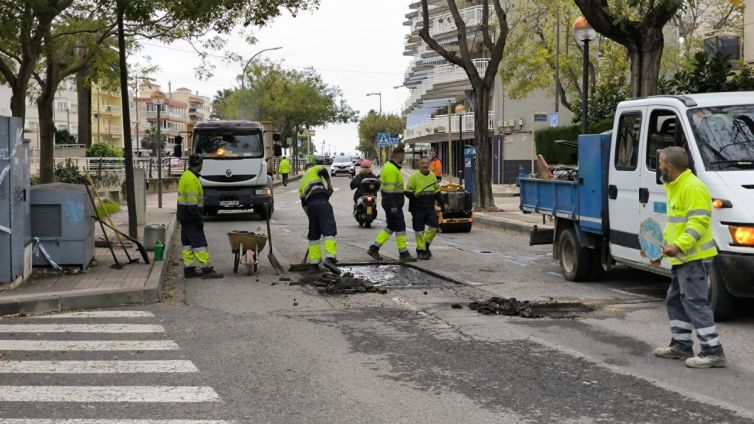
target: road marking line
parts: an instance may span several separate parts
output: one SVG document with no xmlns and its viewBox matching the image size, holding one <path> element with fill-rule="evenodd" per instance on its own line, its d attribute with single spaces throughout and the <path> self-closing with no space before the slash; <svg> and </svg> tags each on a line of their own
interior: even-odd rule
<svg viewBox="0 0 754 424">
<path fill-rule="evenodd" d="M 164 328 L 160 325 L 132 324 L 18 324 L 4 325 L 0 324 L 0 333 L 161 333 L 165 332 Z"/>
<path fill-rule="evenodd" d="M 121 361 L 115 360 L 105 360 L 103 361 L 0 361 L 0 373 L 38 374 L 107 374 L 154 373 L 192 373 L 199 371 L 190 360 L 146 360 L 142 361 L 130 360 Z"/>
<path fill-rule="evenodd" d="M 564 275 L 560 273 L 554 272 L 548 272 L 547 274 L 560 278 L 564 278 Z"/>
<path fill-rule="evenodd" d="M 514 265 L 521 266 L 527 266 L 527 264 L 515 261 L 510 259 L 506 259 L 504 258 L 503 260 L 509 263 L 516 264 Z"/>
<path fill-rule="evenodd" d="M 212 387 L 189 386 L 0 386 L 0 402 L 72 402 L 93 403 L 97 402 L 140 403 L 185 403 L 208 402 L 220 402 L 219 396 Z"/>
<path fill-rule="evenodd" d="M 77 312 L 57 314 L 37 316 L 33 316 L 28 318 L 44 319 L 71 318 L 154 318 L 155 316 L 152 312 L 142 311 L 85 311 L 81 312 Z"/>
<path fill-rule="evenodd" d="M 168 340 L 124 341 L 113 340 L 109 341 L 68 341 L 46 340 L 0 340 L 0 351 L 164 351 L 179 350 L 179 346 L 175 342 Z"/>
<path fill-rule="evenodd" d="M 0 419 L 0 424 L 233 424 L 235 421 L 215 420 L 154 420 L 132 419 Z"/>
</svg>

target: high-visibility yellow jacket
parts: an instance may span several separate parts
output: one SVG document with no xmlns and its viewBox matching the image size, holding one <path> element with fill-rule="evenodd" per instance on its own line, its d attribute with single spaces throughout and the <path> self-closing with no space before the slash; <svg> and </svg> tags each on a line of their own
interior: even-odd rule
<svg viewBox="0 0 754 424">
<path fill-rule="evenodd" d="M 428 209 L 434 209 L 435 202 L 441 202 L 439 182 L 436 177 L 431 171 L 426 176 L 419 171 L 410 176 L 405 190 L 409 195 L 411 200 L 410 203 L 423 210 Z M 416 195 L 418 192 L 418 198 Z"/>
<path fill-rule="evenodd" d="M 303 206 L 305 206 L 311 201 L 318 198 L 329 198 L 329 193 L 326 187 L 326 178 L 329 178 L 329 174 L 326 168 L 318 165 L 315 165 L 308 168 L 301 179 L 299 185 L 299 194 Z"/>
<path fill-rule="evenodd" d="M 403 207 L 404 203 L 404 182 L 401 167 L 391 160 L 385 164 L 380 174 L 382 201 L 383 207 Z"/>
<path fill-rule="evenodd" d="M 177 197 L 177 219 L 183 223 L 202 223 L 202 218 L 201 209 L 204 203 L 203 189 L 197 174 L 190 170 L 185 170 L 179 181 Z"/>
<path fill-rule="evenodd" d="M 278 173 L 281 174 L 289 174 L 291 170 L 291 166 L 290 162 L 286 159 L 282 159 L 279 164 L 278 169 Z"/>
<path fill-rule="evenodd" d="M 718 254 L 713 237 L 713 232 L 711 226 L 712 200 L 707 188 L 690 170 L 686 170 L 676 180 L 665 185 L 668 197 L 667 218 L 667 224 L 663 233 L 666 244 L 676 244 L 682 252 L 676 258 L 670 258 L 671 265 L 678 265 L 693 261 L 712 258 Z"/>
</svg>

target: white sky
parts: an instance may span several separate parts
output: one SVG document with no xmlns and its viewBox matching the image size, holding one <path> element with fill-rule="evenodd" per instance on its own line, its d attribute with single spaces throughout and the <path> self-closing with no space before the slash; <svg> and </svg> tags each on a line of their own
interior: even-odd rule
<svg viewBox="0 0 754 424">
<path fill-rule="evenodd" d="M 310 66 L 316 68 L 328 84 L 340 86 L 349 105 L 362 114 L 379 109 L 379 97 L 365 95 L 371 92 L 381 92 L 383 112 L 400 113 L 409 93 L 406 88 L 393 89 L 403 83 L 403 74 L 411 58 L 402 55 L 407 27 L 403 26 L 404 16 L 409 10 L 408 3 L 400 0 L 322 0 L 318 10 L 301 14 L 295 18 L 286 14 L 265 27 L 254 31 L 259 41 L 255 46 L 247 46 L 242 39 L 232 39 L 225 49 L 241 54 L 246 60 L 261 49 L 282 46 L 282 50 L 263 53 L 260 57 L 277 61 L 284 60 L 284 66 L 299 68 Z M 241 69 L 239 65 L 229 69 L 219 60 L 213 78 L 203 81 L 195 78 L 194 69 L 199 61 L 186 44 L 177 43 L 167 48 L 149 43 L 140 55 L 148 55 L 160 69 L 154 77 L 163 90 L 167 92 L 169 80 L 173 90 L 184 86 L 211 98 L 219 90 L 236 86 Z M 357 124 L 346 124 L 318 128 L 315 140 L 319 151 L 323 140 L 339 152 L 352 153 L 358 144 Z"/>
</svg>

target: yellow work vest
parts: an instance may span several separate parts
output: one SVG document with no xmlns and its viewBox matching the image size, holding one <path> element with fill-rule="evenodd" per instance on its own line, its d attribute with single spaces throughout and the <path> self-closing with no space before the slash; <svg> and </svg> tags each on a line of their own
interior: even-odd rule
<svg viewBox="0 0 754 424">
<path fill-rule="evenodd" d="M 698 260 L 708 259 L 718 255 L 711 226 L 712 202 L 708 189 L 690 170 L 686 170 L 675 180 L 665 185 L 668 199 L 667 212 L 667 224 L 663 233 L 666 244 L 676 244 L 682 252 L 676 258 L 670 258 L 671 265 L 678 265 Z"/>
</svg>

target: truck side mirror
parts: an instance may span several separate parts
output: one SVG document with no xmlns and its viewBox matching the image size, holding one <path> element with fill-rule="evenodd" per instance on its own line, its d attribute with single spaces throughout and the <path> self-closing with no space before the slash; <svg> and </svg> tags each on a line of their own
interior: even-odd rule
<svg viewBox="0 0 754 424">
<path fill-rule="evenodd" d="M 180 144 L 175 144 L 174 147 L 173 156 L 177 158 L 181 158 L 182 156 L 182 145 Z"/>
<path fill-rule="evenodd" d="M 659 163 L 661 149 L 657 149 L 656 152 L 656 168 L 655 172 L 656 180 L 656 184 L 661 185 L 663 185 Z"/>
<path fill-rule="evenodd" d="M 282 138 L 280 133 L 276 132 L 274 132 L 273 135 L 273 141 L 276 142 L 280 142 Z"/>
<path fill-rule="evenodd" d="M 278 144 L 275 144 L 273 147 L 273 154 L 275 157 L 279 157 L 282 156 L 282 146 Z"/>
</svg>

